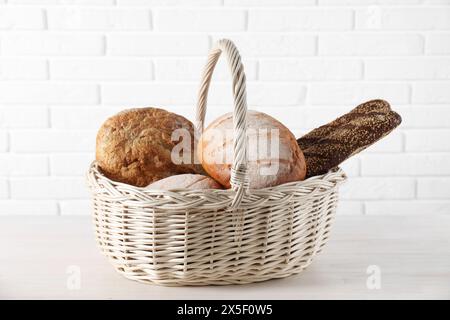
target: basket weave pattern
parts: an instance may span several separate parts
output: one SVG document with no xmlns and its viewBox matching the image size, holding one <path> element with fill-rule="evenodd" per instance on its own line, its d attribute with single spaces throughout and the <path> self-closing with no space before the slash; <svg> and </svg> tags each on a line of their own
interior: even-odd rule
<svg viewBox="0 0 450 320">
<path fill-rule="evenodd" d="M 103 175 L 94 161 L 87 174 L 87 180 L 93 196 L 93 218 L 97 243 L 118 271 L 128 278 L 143 282 L 165 285 L 215 285 L 248 283 L 289 276 L 300 272 L 310 264 L 315 254 L 319 252 L 328 238 L 331 224 L 338 201 L 338 185 L 345 180 L 345 174 L 338 168 L 324 175 L 263 189 L 249 190 L 246 163 L 247 156 L 246 121 L 247 106 L 246 101 L 245 76 L 239 53 L 231 41 L 222 39 L 211 52 L 203 75 L 197 108 L 196 129 L 202 131 L 206 108 L 207 94 L 212 72 L 221 53 L 225 53 L 232 73 L 234 102 L 234 158 L 231 174 L 231 190 L 149 190 L 113 181 Z"/>
</svg>

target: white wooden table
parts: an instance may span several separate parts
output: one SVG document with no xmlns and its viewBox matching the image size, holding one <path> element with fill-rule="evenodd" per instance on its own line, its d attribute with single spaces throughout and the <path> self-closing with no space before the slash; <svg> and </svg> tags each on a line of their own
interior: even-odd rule
<svg viewBox="0 0 450 320">
<path fill-rule="evenodd" d="M 337 216 L 330 241 L 323 251 L 306 271 L 296 276 L 249 285 L 213 287 L 162 287 L 142 284 L 128 280 L 116 273 L 96 247 L 89 216 L 52 217 L 48 216 L 28 216 L 24 217 L 0 216 L 0 298 L 7 299 L 28 298 L 47 299 L 51 298 L 62 299 L 319 299 L 345 299 L 350 298 L 373 299 L 429 298 L 450 299 L 450 214 L 437 216 Z M 381 271 L 381 289 L 369 289 L 366 283 L 369 276 L 366 271 L 372 264 Z M 73 280 L 79 270 L 80 287 Z"/>
</svg>

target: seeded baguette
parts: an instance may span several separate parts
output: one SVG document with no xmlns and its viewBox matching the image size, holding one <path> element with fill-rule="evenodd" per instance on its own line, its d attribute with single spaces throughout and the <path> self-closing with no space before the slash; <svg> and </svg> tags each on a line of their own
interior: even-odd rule
<svg viewBox="0 0 450 320">
<path fill-rule="evenodd" d="M 389 103 L 383 100 L 372 100 L 359 105 L 348 113 L 327 124 L 315 129 L 298 139 L 297 142 L 304 154 L 306 163 L 306 178 L 326 173 L 350 157 L 360 152 L 387 135 L 399 125 L 402 120 L 399 114 L 391 110 Z"/>
</svg>

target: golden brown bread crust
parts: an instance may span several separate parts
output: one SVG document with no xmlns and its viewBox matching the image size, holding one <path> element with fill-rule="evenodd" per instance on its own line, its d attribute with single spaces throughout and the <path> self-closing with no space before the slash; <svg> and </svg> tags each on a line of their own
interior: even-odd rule
<svg viewBox="0 0 450 320">
<path fill-rule="evenodd" d="M 293 134 L 282 123 L 275 119 L 264 113 L 251 110 L 248 110 L 247 115 L 248 159 L 248 166 L 250 182 L 250 188 L 255 189 L 274 186 L 284 183 L 303 180 L 306 173 L 306 166 L 303 154 Z M 233 120 L 230 112 L 214 120 L 205 130 L 200 138 L 197 152 L 203 167 L 207 173 L 226 188 L 231 188 L 230 181 L 233 147 Z M 279 137 L 279 155 L 276 159 L 273 155 L 269 155 L 269 151 L 265 154 L 257 149 L 262 145 L 270 146 L 272 137 L 271 134 L 271 129 L 278 129 Z M 222 152 L 226 155 L 226 160 L 218 163 L 214 157 Z M 271 174 L 262 173 L 268 168 Z M 279 169 L 275 172 L 270 170 L 271 167 Z M 267 129 L 267 131 L 256 131 L 260 129 Z M 219 133 L 216 137 L 215 132 Z"/>
<path fill-rule="evenodd" d="M 171 137 L 173 131 L 182 128 L 189 130 L 191 137 L 191 150 L 194 150 L 193 127 L 192 123 L 182 116 L 157 108 L 136 108 L 123 111 L 109 118 L 99 129 L 96 140 L 96 159 L 103 173 L 108 177 L 116 181 L 122 182 L 137 186 L 145 186 L 157 180 L 173 175 L 183 173 L 203 173 L 201 166 L 193 164 L 193 158 L 189 164 L 174 164 L 171 159 L 171 151 L 178 141 L 172 142 Z"/>
<path fill-rule="evenodd" d="M 379 99 L 366 102 L 358 106 L 346 114 L 325 125 L 315 129 L 298 139 L 297 141 L 305 156 L 307 171 L 307 178 L 313 176 L 324 174 L 344 161 L 355 154 L 358 153 L 387 135 L 401 123 L 401 117 L 396 112 L 392 111 L 388 102 Z"/>
<path fill-rule="evenodd" d="M 222 189 L 221 185 L 213 179 L 204 175 L 196 174 L 181 174 L 168 177 L 157 181 L 153 183 L 146 187 L 146 189 L 164 190 L 183 189 L 199 190 L 202 189 Z"/>
</svg>

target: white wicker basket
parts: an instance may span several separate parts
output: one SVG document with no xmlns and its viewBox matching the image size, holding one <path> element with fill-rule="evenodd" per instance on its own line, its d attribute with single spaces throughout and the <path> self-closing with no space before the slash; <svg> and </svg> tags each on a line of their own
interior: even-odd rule
<svg viewBox="0 0 450 320">
<path fill-rule="evenodd" d="M 92 193 L 94 213 L 93 218 L 97 243 L 119 273 L 133 280 L 163 285 L 216 285 L 248 283 L 289 276 L 300 272 L 308 266 L 327 240 L 338 199 L 337 191 L 339 184 L 345 180 L 345 174 L 338 168 L 323 175 L 264 189 L 248 190 L 246 159 L 246 99 L 245 76 L 239 53 L 231 41 L 221 39 L 210 53 L 201 85 L 197 110 L 197 129 L 201 131 L 206 110 L 207 94 L 212 72 L 221 53 L 225 53 L 232 71 L 234 103 L 234 159 L 231 178 L 232 190 L 177 190 L 169 191 L 149 190 L 113 181 L 104 176 L 94 161 L 87 175 L 88 184 Z"/>
</svg>

